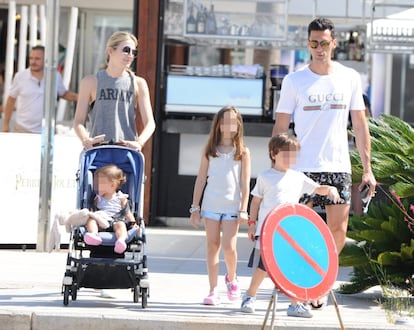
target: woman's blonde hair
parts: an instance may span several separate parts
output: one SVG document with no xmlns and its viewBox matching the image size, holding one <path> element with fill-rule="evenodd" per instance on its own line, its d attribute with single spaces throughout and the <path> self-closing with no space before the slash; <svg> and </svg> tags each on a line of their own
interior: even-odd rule
<svg viewBox="0 0 414 330">
<path fill-rule="evenodd" d="M 218 157 L 217 151 L 217 147 L 220 142 L 221 138 L 221 134 L 220 125 L 225 113 L 231 111 L 236 114 L 237 124 L 237 131 L 233 139 L 233 144 L 236 149 L 234 157 L 235 160 L 241 160 L 243 154 L 245 149 L 243 138 L 244 132 L 243 125 L 243 121 L 242 117 L 240 113 L 235 107 L 231 106 L 225 106 L 216 113 L 213 119 L 208 140 L 207 144 L 205 148 L 205 157 Z"/>
<path fill-rule="evenodd" d="M 118 31 L 113 33 L 107 41 L 106 48 L 107 46 L 106 63 L 107 65 L 109 61 L 109 57 L 108 48 L 112 48 L 115 49 L 123 42 L 128 40 L 132 40 L 136 46 L 134 47 L 138 47 L 138 41 L 136 37 L 131 33 L 127 31 Z"/>
</svg>

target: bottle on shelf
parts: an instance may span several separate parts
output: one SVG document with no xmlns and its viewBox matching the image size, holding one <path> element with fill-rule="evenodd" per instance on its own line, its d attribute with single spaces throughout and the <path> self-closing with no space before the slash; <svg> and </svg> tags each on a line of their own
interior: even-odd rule
<svg viewBox="0 0 414 330">
<path fill-rule="evenodd" d="M 187 19 L 186 24 L 186 32 L 190 34 L 196 33 L 196 28 L 197 24 L 196 20 L 194 16 L 194 8 L 192 4 L 190 8 L 190 13 Z"/>
<path fill-rule="evenodd" d="M 350 30 L 350 34 L 348 47 L 348 59 L 351 60 L 355 60 L 356 54 L 356 42 L 355 38 L 357 37 L 357 32 L 351 31 Z"/>
<path fill-rule="evenodd" d="M 358 45 L 360 57 L 360 61 L 364 61 L 365 59 L 365 52 L 366 54 L 365 47 L 365 32 L 363 31 L 361 31 L 359 36 L 359 40 Z"/>
<path fill-rule="evenodd" d="M 338 41 L 337 46 L 335 50 L 335 59 L 342 61 L 348 59 L 348 54 L 346 48 L 345 41 Z"/>
<path fill-rule="evenodd" d="M 196 27 L 196 32 L 200 34 L 205 34 L 206 32 L 206 27 L 207 13 L 206 9 L 202 4 L 199 9 L 197 14 Z"/>
<path fill-rule="evenodd" d="M 197 22 L 194 16 L 194 6 L 191 6 L 190 9 L 190 15 L 188 15 L 186 23 L 186 29 L 187 33 L 196 33 L 197 27 Z"/>
<path fill-rule="evenodd" d="M 207 16 L 205 30 L 206 28 L 206 34 L 216 34 L 217 32 L 217 23 L 214 10 L 214 4 L 211 4 L 210 6 L 210 10 Z"/>
<path fill-rule="evenodd" d="M 364 61 L 365 59 L 365 42 L 366 34 L 364 30 L 360 30 L 358 35 L 357 48 L 357 56 L 356 60 L 360 61 Z"/>
</svg>

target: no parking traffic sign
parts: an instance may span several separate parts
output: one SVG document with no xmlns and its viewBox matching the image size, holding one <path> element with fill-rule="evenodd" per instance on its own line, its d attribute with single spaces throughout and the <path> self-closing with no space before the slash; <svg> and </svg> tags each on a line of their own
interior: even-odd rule
<svg viewBox="0 0 414 330">
<path fill-rule="evenodd" d="M 262 228 L 260 243 L 263 262 L 269 276 L 278 288 L 290 298 L 301 301 L 315 300 L 327 294 L 335 283 L 338 271 L 338 257 L 335 244 L 329 229 L 320 216 L 307 206 L 299 204 L 286 204 L 272 210 L 268 215 Z"/>
</svg>

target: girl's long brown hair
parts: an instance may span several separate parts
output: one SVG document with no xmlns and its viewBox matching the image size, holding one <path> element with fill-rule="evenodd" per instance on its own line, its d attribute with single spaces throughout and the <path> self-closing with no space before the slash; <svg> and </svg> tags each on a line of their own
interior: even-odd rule
<svg viewBox="0 0 414 330">
<path fill-rule="evenodd" d="M 243 137 L 244 136 L 243 121 L 242 117 L 240 113 L 235 107 L 231 106 L 225 106 L 216 113 L 213 119 L 210 131 L 208 140 L 206 145 L 204 154 L 206 158 L 213 157 L 218 157 L 217 151 L 217 147 L 221 140 L 221 136 L 220 125 L 225 113 L 229 111 L 233 111 L 236 115 L 238 128 L 236 134 L 233 138 L 233 144 L 236 149 L 234 157 L 234 160 L 241 160 L 243 154 L 245 150 L 244 142 Z"/>
</svg>

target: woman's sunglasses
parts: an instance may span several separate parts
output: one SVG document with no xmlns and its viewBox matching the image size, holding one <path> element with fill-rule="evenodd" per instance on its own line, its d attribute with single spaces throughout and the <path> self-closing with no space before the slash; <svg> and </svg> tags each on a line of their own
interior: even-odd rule
<svg viewBox="0 0 414 330">
<path fill-rule="evenodd" d="M 332 40 L 328 41 L 327 40 L 323 40 L 319 42 L 316 40 L 309 40 L 309 44 L 310 48 L 315 49 L 317 49 L 319 45 L 320 45 L 323 50 L 327 50 L 329 47 Z"/>
<path fill-rule="evenodd" d="M 137 49 L 132 49 L 128 46 L 126 46 L 122 48 L 122 53 L 129 55 L 132 53 L 133 57 L 136 57 L 138 52 Z"/>
</svg>

